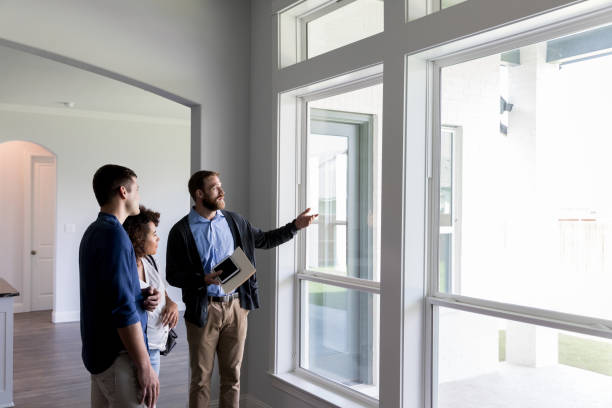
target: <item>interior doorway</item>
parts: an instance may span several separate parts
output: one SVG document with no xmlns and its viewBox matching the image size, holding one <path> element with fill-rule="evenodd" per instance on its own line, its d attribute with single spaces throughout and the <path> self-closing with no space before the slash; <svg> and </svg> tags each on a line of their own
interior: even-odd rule
<svg viewBox="0 0 612 408">
<path fill-rule="evenodd" d="M 0 205 L 0 211 L 3 215 L 3 223 L 7 233 L 2 236 L 3 243 L 0 247 L 0 254 L 5 261 L 3 275 L 20 293 L 15 302 L 15 312 L 23 312 L 53 309 L 56 235 L 56 159 L 55 154 L 43 147 L 34 143 L 23 141 L 11 141 L 0 144 L 0 190 L 3 196 Z"/>
</svg>

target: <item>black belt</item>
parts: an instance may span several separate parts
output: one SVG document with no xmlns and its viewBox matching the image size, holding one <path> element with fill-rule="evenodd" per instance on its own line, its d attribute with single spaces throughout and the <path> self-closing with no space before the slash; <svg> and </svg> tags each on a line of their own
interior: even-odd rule
<svg viewBox="0 0 612 408">
<path fill-rule="evenodd" d="M 209 301 L 216 302 L 224 303 L 228 303 L 235 299 L 239 297 L 238 291 L 233 293 L 228 295 L 222 296 L 208 296 Z"/>
</svg>

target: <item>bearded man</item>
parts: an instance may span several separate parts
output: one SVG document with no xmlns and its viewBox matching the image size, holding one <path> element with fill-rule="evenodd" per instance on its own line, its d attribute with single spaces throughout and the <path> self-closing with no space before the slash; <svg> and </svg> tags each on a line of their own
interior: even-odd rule
<svg viewBox="0 0 612 408">
<path fill-rule="evenodd" d="M 210 402 L 210 381 L 216 352 L 219 363 L 220 385 L 219 407 L 224 408 L 239 408 L 240 386 L 240 371 L 247 330 L 247 318 L 249 311 L 259 307 L 258 289 L 256 273 L 233 293 L 225 293 L 219 283 L 218 273 L 213 270 L 214 266 L 233 253 L 240 246 L 251 262 L 255 266 L 255 248 L 273 248 L 292 239 L 299 230 L 311 224 L 318 214 L 309 215 L 307 209 L 291 222 L 280 228 L 265 232 L 253 226 L 241 215 L 225 210 L 225 194 L 217 172 L 201 170 L 192 175 L 188 183 L 189 192 L 195 204 L 187 215 L 175 224 L 169 233 L 167 250 L 166 277 L 169 283 L 182 289 L 182 297 L 186 307 L 185 316 L 191 375 L 189 394 L 189 408 L 208 407 Z"/>
</svg>

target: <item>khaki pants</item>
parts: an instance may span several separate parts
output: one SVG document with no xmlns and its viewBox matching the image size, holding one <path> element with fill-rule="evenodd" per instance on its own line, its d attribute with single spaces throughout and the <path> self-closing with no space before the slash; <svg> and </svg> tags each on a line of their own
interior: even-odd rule
<svg viewBox="0 0 612 408">
<path fill-rule="evenodd" d="M 101 373 L 91 375 L 91 408 L 144 408 L 145 404 L 139 404 L 138 399 L 141 394 L 140 387 L 137 381 L 135 366 L 127 353 L 122 352 L 108 369 Z"/>
<path fill-rule="evenodd" d="M 186 324 L 191 374 L 191 379 L 189 391 L 189 408 L 208 408 L 210 401 L 210 381 L 214 364 L 215 352 L 219 362 L 220 386 L 219 408 L 238 408 L 240 393 L 240 372 L 247 330 L 247 320 L 248 310 L 242 309 L 237 298 L 227 303 L 209 302 L 208 309 L 208 319 L 205 327 L 201 328 L 188 322 Z"/>
</svg>

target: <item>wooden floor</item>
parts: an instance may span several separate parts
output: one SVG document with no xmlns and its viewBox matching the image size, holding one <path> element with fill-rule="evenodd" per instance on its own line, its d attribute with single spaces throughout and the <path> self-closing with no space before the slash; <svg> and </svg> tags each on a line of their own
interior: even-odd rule
<svg viewBox="0 0 612 408">
<path fill-rule="evenodd" d="M 90 377 L 81 360 L 80 323 L 67 323 L 55 324 L 51 323 L 51 311 L 15 314 L 14 323 L 14 401 L 17 408 L 56 407 L 74 408 L 90 407 Z M 168 357 L 162 356 L 160 380 L 161 387 L 158 407 L 163 408 L 185 407 L 187 402 L 188 354 L 184 321 L 181 317 L 177 330 L 179 343 Z"/>
</svg>

